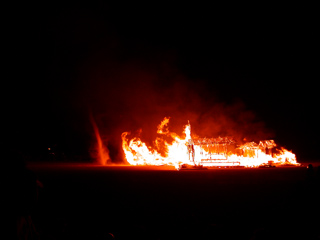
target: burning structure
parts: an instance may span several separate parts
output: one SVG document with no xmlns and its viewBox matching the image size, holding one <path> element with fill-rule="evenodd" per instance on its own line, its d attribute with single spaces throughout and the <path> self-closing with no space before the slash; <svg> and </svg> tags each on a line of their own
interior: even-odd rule
<svg viewBox="0 0 320 240">
<path fill-rule="evenodd" d="M 268 140 L 260 141 L 259 144 L 252 142 L 248 142 L 239 145 L 232 137 L 204 138 L 200 138 L 195 136 L 191 137 L 191 126 L 189 122 L 184 128 L 183 137 L 179 136 L 175 133 L 168 131 L 169 118 L 166 118 L 159 124 L 157 132 L 158 136 L 154 142 L 154 146 L 148 146 L 138 137 L 128 138 L 130 134 L 127 132 L 122 133 L 122 146 L 127 162 L 132 165 L 171 165 L 178 169 L 182 166 L 217 167 L 256 167 L 269 166 L 290 165 L 295 166 L 299 165 L 296 160 L 295 154 L 283 148 L 277 149 L 274 140 Z"/>
</svg>

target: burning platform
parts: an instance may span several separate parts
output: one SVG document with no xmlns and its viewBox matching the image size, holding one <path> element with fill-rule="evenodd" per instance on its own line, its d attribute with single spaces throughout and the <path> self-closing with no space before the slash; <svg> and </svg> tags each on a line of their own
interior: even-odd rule
<svg viewBox="0 0 320 240">
<path fill-rule="evenodd" d="M 295 154 L 283 148 L 277 148 L 276 143 L 272 140 L 263 140 L 258 143 L 252 142 L 247 142 L 243 144 L 239 144 L 231 137 L 205 138 L 200 138 L 195 136 L 191 136 L 191 126 L 189 122 L 184 128 L 183 137 L 169 131 L 168 128 L 169 118 L 166 118 L 159 124 L 157 132 L 158 136 L 154 142 L 154 146 L 148 146 L 138 137 L 134 137 L 129 140 L 130 133 L 126 132 L 122 133 L 122 146 L 127 162 L 132 165 L 151 165 L 155 166 L 166 165 L 173 166 L 177 169 L 200 169 L 206 167 L 257 167 L 270 166 L 274 167 L 283 165 L 296 166 L 300 165 L 296 160 Z M 173 139 L 169 142 L 164 139 Z"/>
</svg>

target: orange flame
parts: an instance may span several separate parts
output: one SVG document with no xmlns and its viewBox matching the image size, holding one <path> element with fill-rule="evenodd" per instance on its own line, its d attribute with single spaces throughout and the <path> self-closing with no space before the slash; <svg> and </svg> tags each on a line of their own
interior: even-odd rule
<svg viewBox="0 0 320 240">
<path fill-rule="evenodd" d="M 230 166 L 256 167 L 266 165 L 299 165 L 296 161 L 296 155 L 282 147 L 277 154 L 273 154 L 271 150 L 276 146 L 273 140 L 268 140 L 262 141 L 258 144 L 251 142 L 241 145 L 236 148 L 237 152 L 228 150 L 228 146 L 235 142 L 230 138 L 202 139 L 193 139 L 191 136 L 191 127 L 190 123 L 185 125 L 182 137 L 168 130 L 169 118 L 165 118 L 158 126 L 157 134 L 159 135 L 154 142 L 154 147 L 148 147 L 139 137 L 135 137 L 130 140 L 127 137 L 131 134 L 125 131 L 122 135 L 122 146 L 127 162 L 132 165 L 171 165 L 179 169 L 183 164 L 209 167 Z M 173 139 L 170 143 L 164 139 L 164 137 Z"/>
<path fill-rule="evenodd" d="M 183 163 L 187 163 L 191 164 L 190 160 L 188 157 L 188 149 L 186 144 L 189 138 L 191 140 L 190 131 L 190 126 L 189 124 L 185 126 L 184 137 L 180 137 L 176 134 L 168 131 L 167 126 L 169 122 L 169 118 L 164 118 L 164 120 L 159 124 L 157 132 L 160 136 L 156 138 L 154 144 L 154 148 L 147 147 L 145 143 L 140 140 L 140 138 L 135 137 L 129 141 L 126 137 L 130 134 L 127 132 L 122 133 L 122 147 L 125 154 L 126 159 L 130 165 L 172 165 L 176 167 Z M 169 144 L 167 141 L 162 138 L 162 136 L 166 136 L 173 139 L 173 142 Z M 164 148 L 164 152 L 162 155 L 158 152 L 162 148 Z"/>
</svg>

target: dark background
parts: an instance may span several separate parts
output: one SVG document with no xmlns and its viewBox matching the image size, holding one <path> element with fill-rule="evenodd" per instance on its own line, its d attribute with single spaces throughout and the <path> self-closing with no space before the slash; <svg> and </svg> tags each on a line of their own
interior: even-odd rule
<svg viewBox="0 0 320 240">
<path fill-rule="evenodd" d="M 317 69 L 315 7 L 305 5 L 246 5 L 158 4 L 107 4 L 103 2 L 90 3 L 63 3 L 57 1 L 39 4 L 13 5 L 5 23 L 9 41 L 8 48 L 9 77 L 3 81 L 4 117 L 7 121 L 3 126 L 5 141 L 34 157 L 49 146 L 56 146 L 69 156 L 85 156 L 94 148 L 95 140 L 90 115 L 94 117 L 104 141 L 114 162 L 121 162 L 120 136 L 123 131 L 135 131 L 141 127 L 147 141 L 153 139 L 157 124 L 166 116 L 172 116 L 172 129 L 180 133 L 184 124 L 190 119 L 193 132 L 201 136 L 214 137 L 232 135 L 238 140 L 259 140 L 273 138 L 276 142 L 297 154 L 298 161 L 307 161 L 320 159 L 318 148 L 318 83 L 319 75 Z"/>
<path fill-rule="evenodd" d="M 319 180 L 319 171 L 312 172 L 314 178 L 311 182 L 310 172 L 304 167 L 252 168 L 212 169 L 201 171 L 177 171 L 172 167 L 128 166 L 108 166 L 104 167 L 90 164 L 66 163 L 41 164 L 37 163 L 30 167 L 38 176 L 44 187 L 40 192 L 37 208 L 32 217 L 37 230 L 43 239 L 107 239 L 107 232 L 115 235 L 114 239 L 254 239 L 317 239 L 318 234 L 319 219 L 315 217 L 319 215 L 319 195 L 316 190 L 319 185 L 315 180 Z"/>
</svg>

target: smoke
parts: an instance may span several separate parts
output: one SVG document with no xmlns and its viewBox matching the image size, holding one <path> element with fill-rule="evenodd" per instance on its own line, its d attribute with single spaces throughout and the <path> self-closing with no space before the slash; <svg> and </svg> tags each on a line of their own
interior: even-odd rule
<svg viewBox="0 0 320 240">
<path fill-rule="evenodd" d="M 164 117 L 171 117 L 170 124 L 170 131 L 180 134 L 189 120 L 192 127 L 192 133 L 202 137 L 232 136 L 240 142 L 246 139 L 247 141 L 269 139 L 273 134 L 255 114 L 246 108 L 244 103 L 239 100 L 234 100 L 227 104 L 216 98 L 215 90 L 208 81 L 192 80 L 182 75 L 178 70 L 169 67 L 161 61 L 147 64 L 142 61 L 129 61 L 125 62 L 106 62 L 102 65 L 92 67 L 84 76 L 77 90 L 78 96 L 77 101 L 81 102 L 91 109 L 93 117 L 89 117 L 94 130 L 94 136 L 91 141 L 98 141 L 99 155 L 103 162 L 110 157 L 113 162 L 123 162 L 123 156 L 121 148 L 121 133 L 127 131 L 134 133 L 140 130 L 143 141 L 150 145 L 155 138 L 157 126 Z M 108 139 L 107 143 L 100 139 Z"/>
<path fill-rule="evenodd" d="M 189 59 L 197 55 L 191 51 L 206 50 L 195 44 L 190 49 L 188 45 L 195 42 L 189 40 L 183 44 L 167 39 L 169 32 L 162 36 L 157 27 L 137 28 L 143 26 L 126 20 L 122 24 L 117 15 L 100 13 L 86 9 L 75 9 L 67 11 L 59 11 L 58 15 L 50 20 L 50 39 L 52 39 L 46 54 L 51 56 L 48 73 L 51 79 L 46 85 L 49 95 L 50 105 L 41 108 L 41 117 L 47 119 L 49 124 L 42 124 L 46 130 L 52 132 L 53 141 L 59 140 L 65 143 L 65 148 L 89 149 L 95 145 L 96 157 L 102 165 L 107 161 L 119 162 L 123 161 L 123 153 L 121 149 L 121 133 L 128 131 L 132 132 L 131 136 L 137 131 L 142 130 L 141 135 L 142 140 L 149 144 L 155 139 L 157 126 L 164 117 L 171 117 L 169 126 L 171 132 L 181 133 L 185 125 L 190 121 L 192 128 L 192 133 L 203 137 L 232 136 L 241 142 L 245 137 L 249 140 L 260 139 L 268 139 L 272 134 L 256 116 L 241 101 L 232 99 L 218 99 L 219 91 L 218 86 L 228 86 L 222 79 L 195 79 L 186 74 L 187 70 L 180 66 L 183 60 L 179 59 L 183 54 L 177 52 L 182 49 L 185 55 L 190 54 Z M 208 64 L 212 63 L 211 56 L 207 56 Z M 42 117 L 43 110 L 48 111 L 47 116 Z M 194 41 L 199 44 L 200 40 Z M 43 95 L 48 94 L 45 90 Z"/>
<path fill-rule="evenodd" d="M 165 116 L 171 116 L 170 125 L 171 131 L 181 132 L 182 126 L 190 120 L 194 134 L 205 136 L 233 135 L 237 140 L 250 139 L 269 139 L 273 134 L 264 124 L 247 106 L 256 110 L 279 134 L 277 141 L 283 144 L 288 144 L 288 148 L 300 148 L 302 154 L 313 157 L 318 141 L 312 140 L 319 127 L 315 115 L 316 93 L 310 87 L 308 79 L 312 79 L 315 74 L 313 56 L 304 54 L 314 52 L 301 49 L 294 49 L 296 58 L 292 58 L 292 47 L 285 52 L 277 40 L 286 42 L 286 36 L 282 34 L 279 39 L 279 28 L 257 28 L 249 23 L 244 30 L 242 25 L 223 21 L 214 21 L 210 15 L 190 18 L 185 16 L 177 17 L 178 11 L 174 10 L 164 18 L 163 11 L 157 7 L 149 10 L 134 8 L 124 9 L 116 4 L 62 4 L 51 5 L 44 11 L 38 11 L 24 19 L 26 29 L 16 33 L 30 36 L 18 45 L 17 52 L 22 56 L 17 67 L 21 71 L 14 71 L 13 80 L 6 83 L 5 89 L 13 91 L 5 103 L 5 112 L 9 122 L 4 125 L 6 138 L 20 141 L 18 145 L 34 155 L 43 155 L 47 145 L 57 144 L 67 156 L 84 156 L 97 141 L 89 115 L 89 109 L 93 114 L 102 142 L 109 150 L 110 158 L 114 161 L 121 161 L 120 136 L 123 131 L 135 131 L 141 128 L 143 137 L 149 141 L 155 135 L 156 127 Z M 214 34 L 207 30 L 214 26 Z M 305 79 L 306 83 L 300 85 L 300 79 Z M 307 43 L 299 46 L 313 46 Z M 260 105 L 267 110 L 259 110 Z M 262 34 L 270 37 L 258 37 Z"/>
<path fill-rule="evenodd" d="M 194 79 L 184 75 L 185 71 L 177 66 L 181 63 L 180 54 L 163 45 L 160 40 L 151 42 L 152 38 L 144 32 L 135 33 L 136 38 L 131 34 L 132 28 L 124 30 L 127 34 L 123 35 L 114 28 L 99 15 L 86 11 L 72 11 L 71 14 L 62 14 L 54 23 L 54 33 L 60 40 L 55 42 L 56 57 L 53 62 L 53 66 L 57 69 L 49 89 L 53 88 L 53 104 L 62 117 L 58 116 L 57 119 L 64 118 L 62 122 L 68 121 L 66 128 L 72 128 L 71 137 L 82 130 L 88 150 L 93 144 L 97 146 L 96 151 L 102 165 L 110 158 L 114 162 L 123 162 L 123 154 L 121 148 L 121 134 L 126 131 L 134 132 L 141 129 L 143 140 L 150 144 L 155 139 L 157 126 L 164 117 L 171 117 L 170 124 L 170 132 L 181 133 L 185 125 L 190 121 L 193 133 L 203 137 L 234 136 L 237 140 L 263 138 L 268 138 L 270 132 L 258 118 L 239 100 L 227 99 L 222 100 L 217 98 L 219 90 L 214 87 L 220 85 L 221 79 Z M 72 145 L 76 146 L 80 141 L 76 139 Z M 68 31 L 74 28 L 78 31 Z"/>
<path fill-rule="evenodd" d="M 94 151 L 91 152 L 92 157 L 100 164 L 103 165 L 107 165 L 107 161 L 110 160 L 109 152 L 108 148 L 105 147 L 104 142 L 103 142 L 97 125 L 91 113 L 90 115 L 90 121 L 92 125 L 96 139 L 95 148 L 94 146 Z"/>
</svg>

